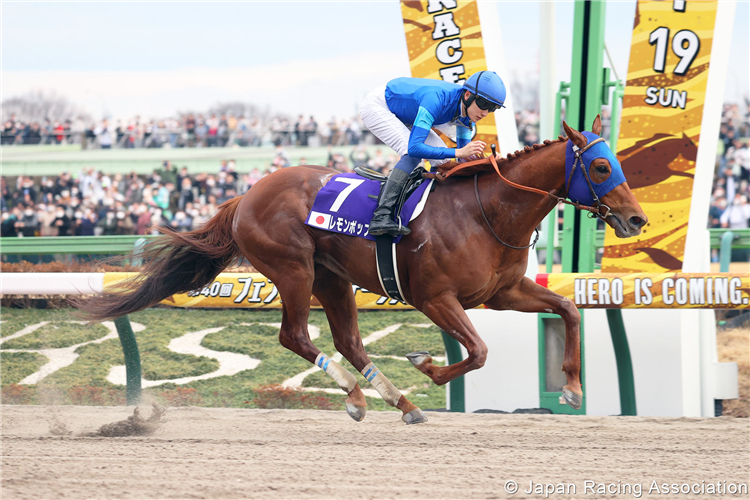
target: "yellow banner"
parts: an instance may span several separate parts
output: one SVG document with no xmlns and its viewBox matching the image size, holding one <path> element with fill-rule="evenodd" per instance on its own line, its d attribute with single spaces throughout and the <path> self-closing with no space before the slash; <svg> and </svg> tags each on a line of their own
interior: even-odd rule
<svg viewBox="0 0 750 500">
<path fill-rule="evenodd" d="M 750 275 L 746 274 L 673 273 L 597 274 L 560 273 L 562 274 L 541 274 L 537 276 L 537 282 L 551 290 L 572 300 L 578 308 L 629 308 L 669 309 L 678 308 L 725 309 L 750 309 Z"/>
<path fill-rule="evenodd" d="M 402 1 L 401 6 L 412 77 L 438 79 L 453 83 L 462 84 L 468 76 L 487 69 L 484 46 L 476 1 L 431 0 L 429 1 Z M 494 112 L 477 124 L 477 139 L 489 144 L 499 142 Z M 449 147 L 455 147 L 455 143 L 435 129 Z"/>
<path fill-rule="evenodd" d="M 201 289 L 184 294 L 176 294 L 164 300 L 160 304 L 178 307 L 214 308 L 281 308 L 281 300 L 276 287 L 270 280 L 258 273 L 221 273 L 212 284 Z M 353 288 L 358 309 L 413 309 L 412 307 L 368 291 L 353 284 Z M 118 283 L 138 273 L 105 273 L 104 280 L 104 290 L 116 290 Z M 311 308 L 322 308 L 315 298 L 311 296 Z"/>
<path fill-rule="evenodd" d="M 652 308 L 748 309 L 750 300 L 750 274 L 735 274 L 641 273 L 635 274 L 577 273 L 561 274 L 537 274 L 537 283 L 572 300 L 580 308 Z M 213 283 L 199 290 L 184 294 L 175 294 L 160 303 L 174 307 L 219 308 L 281 308 L 281 301 L 278 291 L 272 282 L 259 273 L 221 273 Z M 413 309 L 411 305 L 406 305 L 352 285 L 358 309 Z M 137 273 L 104 273 L 104 291 L 115 291 L 119 283 Z M 311 308 L 322 308 L 317 300 L 311 296 Z"/>
<path fill-rule="evenodd" d="M 665 1 L 639 0 L 637 6 L 619 136 L 617 156 L 621 163 L 629 184 L 649 220 L 641 235 L 624 241 L 616 238 L 613 230 L 607 226 L 602 272 L 648 272 L 681 271 L 682 267 L 703 111 L 717 5 L 717 1 Z"/>
</svg>

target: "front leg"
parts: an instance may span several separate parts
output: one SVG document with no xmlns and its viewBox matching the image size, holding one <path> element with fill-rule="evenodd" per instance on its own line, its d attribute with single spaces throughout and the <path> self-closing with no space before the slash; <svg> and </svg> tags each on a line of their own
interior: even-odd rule
<svg viewBox="0 0 750 500">
<path fill-rule="evenodd" d="M 417 368 L 429 377 L 438 385 L 442 385 L 468 372 L 482 367 L 486 361 L 487 347 L 474 328 L 460 303 L 455 296 L 444 294 L 427 301 L 422 305 L 421 311 L 440 328 L 463 345 L 468 353 L 467 359 L 455 364 L 442 367 L 432 364 L 432 359 L 426 352 L 414 353 L 407 356 Z"/>
<path fill-rule="evenodd" d="M 564 320 L 566 327 L 566 335 L 564 359 L 562 370 L 566 373 L 567 384 L 563 389 L 563 396 L 571 407 L 577 409 L 581 408 L 583 395 L 580 379 L 581 366 L 580 345 L 580 313 L 573 303 L 567 298 L 555 293 L 524 276 L 518 284 L 510 288 L 502 290 L 485 303 L 487 307 L 497 310 L 513 310 L 522 312 L 551 313 L 558 314 Z"/>
</svg>

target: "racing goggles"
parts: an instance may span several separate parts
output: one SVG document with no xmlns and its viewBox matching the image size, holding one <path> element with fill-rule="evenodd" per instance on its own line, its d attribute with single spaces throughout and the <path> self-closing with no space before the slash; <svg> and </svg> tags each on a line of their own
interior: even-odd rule
<svg viewBox="0 0 750 500">
<path fill-rule="evenodd" d="M 502 107 L 501 106 L 478 95 L 477 94 L 474 101 L 479 109 L 487 111 L 491 113 Z"/>
</svg>

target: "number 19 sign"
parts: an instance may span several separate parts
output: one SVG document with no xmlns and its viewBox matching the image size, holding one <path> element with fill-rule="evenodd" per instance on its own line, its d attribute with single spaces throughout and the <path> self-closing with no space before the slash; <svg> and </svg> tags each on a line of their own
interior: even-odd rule
<svg viewBox="0 0 750 500">
<path fill-rule="evenodd" d="M 609 228 L 606 236 L 602 272 L 661 272 L 682 270 L 698 150 L 717 12 L 717 2 L 701 0 L 663 1 L 639 0 L 637 3 L 617 154 L 633 192 L 651 221 L 639 237 L 619 241 Z"/>
</svg>

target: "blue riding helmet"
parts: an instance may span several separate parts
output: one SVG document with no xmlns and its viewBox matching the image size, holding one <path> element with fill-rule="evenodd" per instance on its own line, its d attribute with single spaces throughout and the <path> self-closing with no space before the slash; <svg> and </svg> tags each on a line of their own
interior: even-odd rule
<svg viewBox="0 0 750 500">
<path fill-rule="evenodd" d="M 495 72 L 489 71 L 481 71 L 470 76 L 464 85 L 464 88 L 470 91 L 473 95 L 465 105 L 469 107 L 477 95 L 493 103 L 502 108 L 506 97 L 506 89 L 502 80 Z"/>
<path fill-rule="evenodd" d="M 597 158 L 603 158 L 608 160 L 611 167 L 611 174 L 603 183 L 597 183 L 592 180 L 591 184 L 599 200 L 615 188 L 626 181 L 621 165 L 606 143 L 602 141 L 587 149 L 582 155 L 583 167 L 588 175 L 590 163 Z M 572 141 L 568 139 L 566 153 L 565 176 L 566 187 L 569 200 L 590 206 L 594 204 L 594 200 L 581 168 L 577 168 L 571 179 L 570 174 L 576 159 Z M 586 138 L 589 144 L 600 137 L 592 132 L 582 131 L 582 135 Z"/>
</svg>

